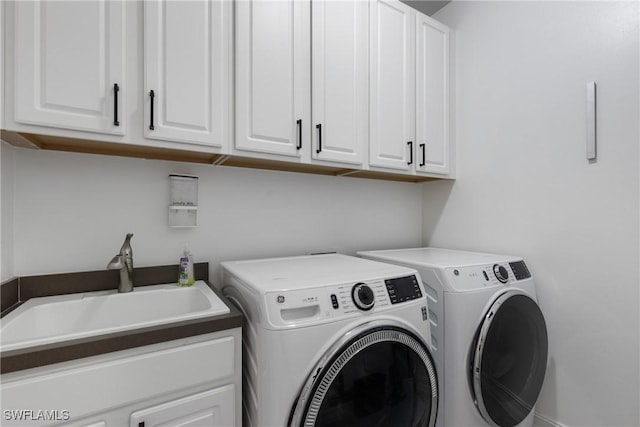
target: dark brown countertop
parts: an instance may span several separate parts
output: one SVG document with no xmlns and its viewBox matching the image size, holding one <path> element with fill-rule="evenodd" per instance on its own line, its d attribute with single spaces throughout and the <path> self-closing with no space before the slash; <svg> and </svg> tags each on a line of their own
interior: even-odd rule
<svg viewBox="0 0 640 427">
<path fill-rule="evenodd" d="M 195 280 L 204 280 L 213 291 L 230 309 L 230 313 L 197 319 L 188 320 L 83 338 L 7 351 L 0 351 L 0 373 L 5 373 L 138 347 L 230 329 L 243 326 L 244 318 L 241 312 L 208 281 L 208 263 L 195 263 Z M 30 298 L 55 295 L 111 289 L 117 289 L 118 281 L 117 271 L 100 271 L 24 277 L 18 278 L 19 299 L 9 304 L 10 308 L 6 309 L 8 303 L 3 302 L 3 315 Z M 134 283 L 138 286 L 175 282 L 178 266 L 169 266 L 135 268 L 134 273 Z M 15 285 L 13 280 L 1 286 L 10 286 L 12 290 Z"/>
</svg>

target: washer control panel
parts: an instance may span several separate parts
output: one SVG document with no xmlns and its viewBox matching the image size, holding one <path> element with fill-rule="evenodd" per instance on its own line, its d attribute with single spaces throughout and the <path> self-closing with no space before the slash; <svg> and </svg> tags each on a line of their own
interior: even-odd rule
<svg viewBox="0 0 640 427">
<path fill-rule="evenodd" d="M 347 283 L 323 287 L 272 292 L 265 294 L 268 321 L 275 328 L 318 323 L 347 316 L 362 315 L 368 313 L 379 312 L 391 308 L 397 304 L 405 303 L 424 298 L 424 292 L 419 278 L 415 275 Z"/>
<path fill-rule="evenodd" d="M 385 285 L 384 280 L 374 280 L 372 281 L 344 284 L 333 287 L 324 288 L 329 291 L 334 315 L 339 314 L 348 314 L 358 312 L 363 312 L 375 310 L 390 306 L 391 304 Z"/>
</svg>

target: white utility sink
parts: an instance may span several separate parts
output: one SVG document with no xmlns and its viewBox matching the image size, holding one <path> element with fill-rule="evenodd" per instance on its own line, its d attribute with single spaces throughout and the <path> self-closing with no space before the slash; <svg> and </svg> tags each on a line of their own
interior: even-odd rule
<svg viewBox="0 0 640 427">
<path fill-rule="evenodd" d="M 192 287 L 179 287 L 175 284 L 154 285 L 135 287 L 132 292 L 119 293 L 115 290 L 101 291 L 35 298 L 30 299 L 0 320 L 0 350 L 6 351 L 127 330 L 229 313 L 229 309 L 204 281 L 197 281 Z"/>
</svg>

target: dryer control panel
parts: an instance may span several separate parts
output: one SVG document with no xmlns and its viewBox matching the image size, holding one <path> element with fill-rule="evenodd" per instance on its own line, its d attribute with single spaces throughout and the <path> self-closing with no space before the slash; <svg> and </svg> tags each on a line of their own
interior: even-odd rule
<svg viewBox="0 0 640 427">
<path fill-rule="evenodd" d="M 531 275 L 524 261 L 520 260 L 516 261 L 498 262 L 493 264 L 473 266 L 468 266 L 456 268 L 450 268 L 446 269 L 448 276 L 453 279 L 457 290 L 469 290 L 494 286 L 507 286 L 512 283 L 531 278 Z"/>
</svg>

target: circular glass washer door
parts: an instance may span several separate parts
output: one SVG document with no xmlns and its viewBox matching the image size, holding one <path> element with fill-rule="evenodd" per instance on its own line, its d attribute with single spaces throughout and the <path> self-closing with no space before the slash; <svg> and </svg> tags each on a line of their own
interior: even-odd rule
<svg viewBox="0 0 640 427">
<path fill-rule="evenodd" d="M 434 364 L 428 350 L 421 340 L 407 330 L 389 325 L 377 327 L 367 326 L 363 330 L 333 346 L 312 371 L 295 404 L 291 415 L 290 426 L 297 426 L 408 427 L 434 427 L 438 403 L 438 386 Z"/>
<path fill-rule="evenodd" d="M 497 427 L 511 427 L 520 424 L 532 410 L 539 395 L 546 371 L 548 348 L 548 340 L 545 320 L 537 303 L 522 291 L 510 290 L 499 296 L 491 306 L 478 330 L 472 349 L 470 363 L 471 373 L 470 380 L 476 405 L 484 419 L 491 425 Z"/>
</svg>

